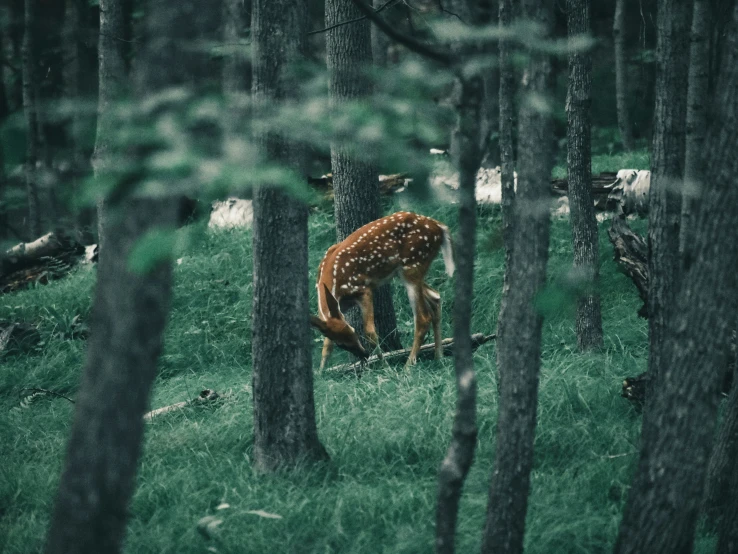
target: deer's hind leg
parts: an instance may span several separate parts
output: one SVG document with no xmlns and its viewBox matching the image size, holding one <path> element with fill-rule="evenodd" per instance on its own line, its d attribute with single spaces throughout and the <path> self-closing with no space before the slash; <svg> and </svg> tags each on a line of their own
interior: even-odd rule
<svg viewBox="0 0 738 554">
<path fill-rule="evenodd" d="M 441 359 L 443 356 L 441 329 L 441 297 L 438 292 L 424 284 L 423 292 L 423 296 L 430 313 L 434 333 L 435 355 L 435 359 Z"/>
</svg>

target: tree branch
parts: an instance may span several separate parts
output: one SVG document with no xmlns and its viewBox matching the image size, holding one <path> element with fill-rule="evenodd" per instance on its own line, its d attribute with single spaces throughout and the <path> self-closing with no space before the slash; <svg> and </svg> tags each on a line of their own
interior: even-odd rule
<svg viewBox="0 0 738 554">
<path fill-rule="evenodd" d="M 321 33 L 329 31 L 342 26 L 361 21 L 367 19 L 367 15 L 345 21 L 337 23 L 328 27 L 321 29 L 313 31 L 308 32 L 307 35 L 312 35 Z M 373 10 L 375 14 L 380 12 L 399 0 L 389 0 L 375 10 Z"/>
<path fill-rule="evenodd" d="M 428 45 L 418 41 L 413 38 L 404 35 L 393 28 L 378 15 L 377 15 L 372 7 L 368 5 L 362 0 L 352 0 L 359 10 L 385 34 L 390 38 L 414 52 L 422 56 L 447 66 L 454 65 L 456 60 L 450 52 L 437 50 Z"/>
</svg>

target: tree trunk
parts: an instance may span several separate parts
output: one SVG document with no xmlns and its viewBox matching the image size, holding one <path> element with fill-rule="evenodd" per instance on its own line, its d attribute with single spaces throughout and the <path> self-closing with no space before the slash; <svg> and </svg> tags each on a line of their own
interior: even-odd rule
<svg viewBox="0 0 738 554">
<path fill-rule="evenodd" d="M 258 187 L 254 196 L 254 283 L 253 326 L 254 466 L 261 471 L 272 471 L 284 466 L 293 467 L 301 461 L 325 459 L 329 456 L 318 439 L 314 410 L 308 294 L 307 206 L 275 187 Z M 298 82 L 288 78 L 289 65 L 304 59 L 306 42 L 307 1 L 291 2 L 284 0 L 254 0 L 252 18 L 253 60 L 253 97 L 258 110 L 297 94 Z M 256 136 L 262 154 L 267 160 L 285 163 L 298 172 L 304 170 L 304 148 L 270 132 Z"/>
<path fill-rule="evenodd" d="M 625 0 L 615 0 L 615 12 L 613 26 L 613 30 L 615 54 L 616 101 L 618 125 L 623 146 L 628 151 L 632 151 L 634 147 L 632 125 L 627 101 L 628 97 L 627 88 L 628 81 L 626 57 L 625 14 Z"/>
<path fill-rule="evenodd" d="M 705 141 L 705 164 L 712 169 L 712 178 L 704 183 L 704 193 L 695 222 L 695 263 L 685 271 L 676 303 L 679 308 L 670 326 L 664 367 L 669 369 L 659 376 L 661 383 L 652 393 L 652 401 L 645 413 L 640 460 L 626 506 L 615 551 L 619 553 L 666 552 L 691 552 L 716 421 L 720 389 L 737 307 L 735 269 L 738 265 L 738 243 L 733 239 L 738 220 L 738 192 L 733 179 L 738 169 L 738 159 L 735 155 L 735 129 L 738 124 L 738 8 L 726 42 L 723 69 L 714 106 L 715 115 Z"/>
<path fill-rule="evenodd" d="M 692 244 L 694 240 L 693 231 L 693 217 L 699 200 L 704 174 L 702 163 L 703 146 L 707 125 L 706 111 L 708 103 L 709 61 L 709 2 L 705 0 L 694 0 L 692 20 L 686 118 L 685 158 L 684 163 L 684 190 L 681 209 L 680 250 L 683 264 L 688 268 L 693 258 Z"/>
<path fill-rule="evenodd" d="M 380 217 L 380 198 L 378 180 L 378 167 L 375 155 L 362 155 L 356 145 L 348 145 L 335 140 L 331 146 L 331 161 L 333 177 L 335 218 L 338 242 L 342 241 L 355 230 Z M 335 109 L 340 110 L 345 102 L 370 100 L 373 88 L 368 74 L 372 63 L 372 48 L 369 22 L 365 20 L 331 29 L 326 35 L 326 46 L 330 83 L 330 99 Z M 384 350 L 393 350 L 401 348 L 392 300 L 391 286 L 387 284 L 377 289 L 374 294 L 375 320 L 381 346 Z M 326 25 L 329 26 L 362 16 L 351 0 L 326 0 Z M 348 320 L 357 331 L 363 328 L 359 309 L 349 309 Z"/>
<path fill-rule="evenodd" d="M 28 232 L 33 237 L 41 236 L 41 224 L 40 201 L 37 166 L 39 162 L 40 148 L 37 95 L 38 85 L 38 58 L 36 42 L 36 14 L 37 0 L 24 0 L 24 26 L 22 56 L 23 90 L 23 106 L 25 114 L 27 129 L 27 149 L 25 167 L 25 175 L 28 203 Z"/>
<path fill-rule="evenodd" d="M 687 82 L 687 65 L 689 41 L 689 16 L 688 3 L 675 0 L 659 0 L 657 23 L 657 76 L 651 168 L 652 172 L 649 195 L 649 229 L 648 233 L 649 253 L 649 284 L 648 303 L 650 347 L 648 369 L 651 374 L 651 386 L 658 386 L 658 380 L 665 369 L 666 347 L 666 330 L 678 285 L 681 266 L 679 255 L 679 227 L 681 211 L 681 193 L 684 164 L 685 127 Z"/>
<path fill-rule="evenodd" d="M 514 157 L 513 140 L 515 75 L 512 60 L 512 43 L 502 39 L 499 43 L 499 72 L 500 76 L 499 105 L 500 112 L 499 123 L 499 137 L 501 172 L 500 170 L 501 186 L 501 204 L 503 228 L 503 238 L 505 253 L 504 290 L 508 287 L 510 279 L 509 273 L 513 242 L 513 225 L 515 193 L 514 182 Z M 510 26 L 513 20 L 513 0 L 499 0 L 499 23 L 501 27 Z"/>
<path fill-rule="evenodd" d="M 374 64 L 377 67 L 382 68 L 387 66 L 387 51 L 389 44 L 389 38 L 375 25 L 371 25 L 371 36 L 372 56 Z M 375 10 L 383 6 L 386 2 L 386 0 L 373 0 L 373 6 Z"/>
<path fill-rule="evenodd" d="M 491 481 L 486 521 L 481 552 L 522 552 L 535 434 L 541 343 L 542 318 L 535 307 L 535 298 L 545 283 L 549 238 L 550 215 L 546 201 L 553 162 L 552 150 L 553 128 L 550 114 L 539 110 L 530 102 L 523 101 L 519 121 L 520 148 L 518 186 L 515 202 L 515 226 L 509 280 L 504 289 L 498 328 L 498 364 L 500 397 L 497 430 L 495 466 Z M 544 97 L 550 101 L 553 95 L 553 76 L 549 54 L 532 50 L 525 93 Z M 553 27 L 553 1 L 523 0 L 523 17 L 536 21 L 541 25 L 544 39 L 549 37 Z"/>
<path fill-rule="evenodd" d="M 98 73 L 98 107 L 96 139 L 92 162 L 96 180 L 112 170 L 116 160 L 110 141 L 119 121 L 114 112 L 115 105 L 126 95 L 128 88 L 128 74 L 125 61 L 126 43 L 118 38 L 124 36 L 125 17 L 121 0 L 100 0 L 99 64 Z M 98 242 L 100 256 L 105 257 L 105 200 L 101 195 L 97 202 Z"/>
<path fill-rule="evenodd" d="M 439 471 L 436 513 L 436 553 L 451 554 L 455 551 L 455 537 L 459 504 L 465 480 L 473 461 L 477 435 L 476 418 L 476 377 L 474 369 L 471 329 L 476 229 L 476 206 L 475 193 L 476 177 L 487 145 L 484 140 L 482 115 L 486 99 L 484 75 L 489 75 L 489 67 L 475 72 L 457 71 L 457 83 L 460 92 L 456 108 L 457 120 L 453 141 L 457 145 L 455 161 L 459 172 L 459 231 L 454 242 L 456 266 L 453 316 L 454 324 L 454 361 L 457 391 L 456 409 L 449 448 Z M 467 25 L 480 23 L 479 13 L 470 1 L 458 0 L 449 6 Z M 452 43 L 452 48 L 461 59 L 471 51 L 474 44 Z"/>
<path fill-rule="evenodd" d="M 128 197 L 118 201 L 106 216 L 106 253 L 100 259 L 92 320 L 92 330 L 65 463 L 46 547 L 47 553 L 116 553 L 121 549 L 143 435 L 143 415 L 147 411 L 150 391 L 154 378 L 171 296 L 171 262 L 159 262 L 149 270 L 134 273 L 129 266 L 129 257 L 138 240 L 151 231 L 174 229 L 178 205 L 169 198 L 157 199 Z M 190 58 L 182 58 L 198 35 L 195 3 L 184 0 L 172 0 L 153 3 L 146 19 L 148 40 L 140 51 L 134 79 L 137 103 L 144 106 L 149 95 L 160 95 L 170 87 L 192 86 Z M 156 116 L 163 118 L 180 116 L 175 110 L 187 111 L 188 105 L 161 107 Z M 113 0 L 104 0 L 102 13 L 107 17 L 116 13 Z M 103 62 L 101 75 L 109 75 L 110 64 Z M 103 57 L 112 50 L 109 45 L 100 49 Z M 131 161 L 146 164 L 143 154 Z M 103 159 L 111 161 L 112 152 L 108 149 Z M 136 155 L 128 147 L 125 154 Z"/>
<path fill-rule="evenodd" d="M 251 87 L 251 70 L 246 50 L 247 40 L 244 35 L 249 26 L 251 6 L 242 0 L 223 0 L 223 41 L 225 45 L 226 56 L 223 62 L 223 91 L 228 99 L 238 107 L 238 98 L 249 91 Z"/>
<path fill-rule="evenodd" d="M 731 479 L 738 464 L 738 382 L 735 368 L 733 385 L 726 403 L 723 421 L 715 440 L 715 445 L 711 455 L 708 469 L 705 496 L 703 504 L 705 512 L 711 522 L 719 522 L 722 518 L 731 499 L 729 495 Z"/>
<path fill-rule="evenodd" d="M 585 288 L 577 303 L 576 326 L 579 351 L 603 348 L 602 318 L 598 290 L 599 274 L 599 253 L 598 230 L 591 189 L 591 80 L 592 64 L 589 52 L 570 52 L 569 57 L 569 78 L 567 104 L 568 126 L 567 130 L 568 144 L 567 164 L 568 168 L 568 192 L 574 249 L 574 272 Z M 590 0 L 567 0 L 567 25 L 569 38 L 590 34 Z"/>
<path fill-rule="evenodd" d="M 73 100 L 70 127 L 67 132 L 68 142 L 65 149 L 70 153 L 71 174 L 69 179 L 70 189 L 67 194 L 72 198 L 78 197 L 81 180 L 89 174 L 91 150 L 86 138 L 88 130 L 94 123 L 94 117 L 87 108 L 87 102 L 92 100 L 96 91 L 95 81 L 96 73 L 96 50 L 92 44 L 93 30 L 96 26 L 91 22 L 89 0 L 67 0 L 63 41 L 66 63 L 64 74 L 65 83 L 64 92 L 66 98 Z M 91 209 L 82 206 L 74 215 L 73 223 L 79 237 L 83 237 L 83 242 L 89 243 L 92 239 L 91 226 L 93 219 Z"/>
</svg>

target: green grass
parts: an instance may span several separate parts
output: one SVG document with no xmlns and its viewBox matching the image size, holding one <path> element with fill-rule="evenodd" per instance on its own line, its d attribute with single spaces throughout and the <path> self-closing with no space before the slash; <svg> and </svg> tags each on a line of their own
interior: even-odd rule
<svg viewBox="0 0 738 554">
<path fill-rule="evenodd" d="M 175 273 L 175 297 L 152 401 L 155 408 L 193 397 L 206 386 L 230 396 L 216 405 L 168 414 L 147 425 L 146 443 L 130 514 L 126 553 L 203 552 L 210 546 L 221 552 L 375 552 L 411 553 L 432 551 L 436 473 L 448 443 L 455 400 L 452 361 L 424 362 L 405 373 L 400 366 L 374 369 L 361 377 L 315 372 L 315 402 L 320 437 L 333 458 L 329 464 L 268 477 L 254 475 L 250 462 L 252 445 L 251 346 L 251 274 L 250 231 L 204 234 L 189 247 Z M 643 371 L 647 360 L 646 323 L 635 315 L 640 304 L 634 286 L 615 269 L 603 222 L 600 233 L 603 314 L 606 349 L 600 354 L 577 354 L 572 299 L 564 284 L 572 259 L 568 220 L 553 219 L 548 289 L 541 302 L 545 315 L 539 416 L 525 550 L 531 553 L 611 551 L 636 456 L 640 417 L 619 395 L 622 378 Z M 21 387 L 43 387 L 74 396 L 84 355 L 84 342 L 69 338 L 65 326 L 73 315 L 88 315 L 95 269 L 81 269 L 69 277 L 44 287 L 0 297 L 0 318 L 38 322 L 45 344 L 31 355 L 4 358 L 0 375 L 0 437 L 4 458 L 0 470 L 0 552 L 39 552 L 42 547 L 73 409 L 64 399 L 41 399 L 26 409 L 17 409 Z M 466 484 L 459 514 L 458 552 L 478 551 L 494 452 L 497 407 L 494 343 L 479 348 L 474 359 L 479 378 L 478 445 L 475 461 Z M 501 291 L 504 258 L 499 246 L 500 221 L 498 208 L 480 209 L 473 324 L 474 332 L 495 332 Z M 329 215 L 322 211 L 310 216 L 310 279 L 335 232 Z M 444 297 L 444 337 L 451 334 L 452 281 L 444 277 L 441 261 L 435 262 L 428 280 Z M 413 320 L 402 286 L 394 287 L 398 319 L 405 343 L 410 341 Z M 210 541 L 197 532 L 197 521 L 210 514 L 224 520 Z M 415 207 L 456 227 L 454 208 Z M 313 359 L 317 368 L 321 340 L 316 334 Z M 278 514 L 283 519 L 261 518 L 253 509 Z M 704 536 L 697 549 L 706 552 L 712 538 Z M 348 360 L 347 354 L 337 352 L 333 361 Z M 621 168 L 619 159 L 606 168 Z"/>
</svg>

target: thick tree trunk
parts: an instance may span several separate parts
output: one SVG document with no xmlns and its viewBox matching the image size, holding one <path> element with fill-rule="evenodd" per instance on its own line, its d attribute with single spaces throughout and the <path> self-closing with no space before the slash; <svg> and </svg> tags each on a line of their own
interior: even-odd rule
<svg viewBox="0 0 738 554">
<path fill-rule="evenodd" d="M 679 281 L 681 266 L 679 254 L 679 227 L 681 211 L 681 193 L 684 164 L 684 153 L 687 83 L 689 36 L 689 3 L 675 0 L 659 0 L 657 23 L 657 80 L 651 167 L 652 171 L 649 195 L 649 286 L 648 303 L 649 325 L 649 369 L 652 385 L 657 386 L 661 373 L 665 371 L 666 345 L 666 330 Z"/>
<path fill-rule="evenodd" d="M 694 240 L 693 219 L 700 197 L 700 193 L 704 176 L 704 169 L 702 165 L 703 145 L 708 122 L 707 117 L 709 70 L 709 2 L 705 0 L 694 0 L 692 19 L 690 54 L 686 116 L 686 130 L 684 172 L 684 186 L 681 210 L 680 249 L 683 264 L 688 268 L 693 258 L 692 244 Z"/>
<path fill-rule="evenodd" d="M 166 214 L 174 213 L 165 203 L 159 204 L 144 200 L 127 203 L 123 211 L 112 216 L 107 231 L 107 255 L 100 260 L 92 321 L 92 329 L 80 391 L 77 396 L 74 421 L 67 449 L 67 456 L 48 537 L 46 553 L 82 553 L 119 552 L 125 531 L 129 501 L 133 492 L 143 433 L 143 415 L 148 408 L 149 393 L 154 377 L 169 305 L 171 282 L 171 264 L 162 264 L 148 274 L 133 273 L 128 267 L 128 257 L 136 241 L 149 231 L 160 227 Z"/>
<path fill-rule="evenodd" d="M 708 469 L 704 503 L 704 510 L 710 521 L 717 522 L 721 520 L 731 499 L 729 494 L 731 481 L 738 463 L 738 386 L 737 373 L 734 368 L 734 376 L 733 385 L 726 403 L 723 421 L 715 440 L 715 445 L 712 452 Z"/>
<path fill-rule="evenodd" d="M 96 140 L 92 161 L 95 177 L 99 178 L 112 170 L 116 159 L 110 142 L 119 121 L 114 112 L 115 105 L 128 93 L 128 74 L 125 61 L 126 42 L 117 38 L 125 35 L 125 20 L 122 0 L 100 0 L 100 27 L 98 53 L 99 60 L 98 73 L 98 107 Z M 98 245 L 101 256 L 105 257 L 105 199 L 101 196 L 97 202 Z"/>
<path fill-rule="evenodd" d="M 254 196 L 254 283 L 253 326 L 254 466 L 261 471 L 272 471 L 282 467 L 293 467 L 301 461 L 327 459 L 327 453 L 318 439 L 314 410 L 310 329 L 308 322 L 307 206 L 275 187 L 258 187 Z M 307 1 L 291 2 L 284 0 L 254 0 L 252 18 L 253 60 L 253 95 L 257 109 L 277 103 L 297 93 L 298 83 L 288 77 L 289 65 L 304 58 L 306 41 Z M 256 137 L 264 159 L 288 164 L 299 173 L 303 170 L 305 160 L 303 148 L 284 137 L 262 133 Z"/>
<path fill-rule="evenodd" d="M 378 178 L 378 166 L 375 157 L 359 151 L 358 147 L 334 141 L 331 147 L 331 160 L 335 201 L 334 206 L 338 241 L 340 242 L 358 228 L 381 217 Z M 326 47 L 330 81 L 330 96 L 333 106 L 340 111 L 343 102 L 368 100 L 373 92 L 369 74 L 372 62 L 372 47 L 369 21 L 361 21 L 332 29 L 326 33 Z M 391 286 L 387 284 L 377 289 L 374 294 L 375 320 L 382 348 L 389 351 L 401 348 L 392 300 Z M 326 0 L 326 25 L 329 26 L 362 16 L 351 0 Z M 358 309 L 351 309 L 348 315 L 349 322 L 357 330 L 363 328 Z"/>
<path fill-rule="evenodd" d="M 25 175 L 28 203 L 28 232 L 33 237 L 41 236 L 41 224 L 40 201 L 37 166 L 39 162 L 40 150 L 40 144 L 38 114 L 38 78 L 37 74 L 38 58 L 36 40 L 36 10 L 37 0 L 24 0 L 24 25 L 22 57 L 23 91 L 23 105 L 27 128 L 27 149 L 25 167 Z"/>
<path fill-rule="evenodd" d="M 513 140 L 515 75 L 512 60 L 512 43 L 502 39 L 499 43 L 499 72 L 500 76 L 499 105 L 500 114 L 499 119 L 499 140 L 501 169 L 500 173 L 501 183 L 501 203 L 503 227 L 503 239 L 505 251 L 505 257 L 504 288 L 507 288 L 510 279 L 509 274 L 513 240 L 513 228 L 515 191 L 514 184 L 514 157 Z M 513 0 L 499 0 L 499 26 L 510 26 L 513 20 Z"/>
<path fill-rule="evenodd" d="M 661 383 L 652 393 L 652 401 L 644 416 L 641 456 L 626 506 L 615 551 L 619 553 L 666 552 L 691 552 L 715 426 L 723 370 L 729 354 L 730 332 L 734 327 L 736 308 L 736 282 L 735 269 L 738 265 L 738 243 L 733 239 L 738 220 L 738 192 L 733 179 L 738 169 L 738 159 L 735 155 L 735 129 L 738 124 L 738 8 L 733 14 L 715 106 L 715 116 L 705 141 L 705 165 L 711 168 L 712 177 L 704 183 L 704 192 L 695 223 L 695 262 L 685 272 L 675 304 L 680 307 L 668 329 L 668 340 L 664 353 L 665 371 L 659 376 Z"/>
<path fill-rule="evenodd" d="M 461 70 L 456 77 L 460 92 L 456 108 L 457 120 L 453 141 L 457 147 L 456 162 L 459 173 L 459 231 L 454 242 L 456 265 L 454 307 L 454 361 L 457 391 L 456 411 L 449 448 L 440 468 L 436 512 L 436 553 L 454 553 L 458 511 L 463 485 L 473 461 L 477 435 L 476 418 L 476 377 L 474 369 L 471 329 L 476 229 L 476 206 L 475 193 L 476 177 L 487 145 L 483 139 L 482 114 L 486 107 L 485 80 L 480 72 L 463 74 Z M 463 21 L 476 23 L 480 21 L 478 10 L 472 8 L 473 3 L 459 0 L 451 3 L 451 8 Z M 455 42 L 452 46 L 459 58 L 465 56 L 472 45 Z"/>
<path fill-rule="evenodd" d="M 615 12 L 613 26 L 613 31 L 615 54 L 616 100 L 618 125 L 623 146 L 628 151 L 632 151 L 634 147 L 633 133 L 627 99 L 628 99 L 627 86 L 628 81 L 626 57 L 625 14 L 625 0 L 615 0 Z"/>
<path fill-rule="evenodd" d="M 522 552 L 535 435 L 541 344 L 542 319 L 535 305 L 535 299 L 545 282 L 548 253 L 550 217 L 546 201 L 553 162 L 552 150 L 553 132 L 551 116 L 523 100 L 519 121 L 520 153 L 517 192 L 515 202 L 515 224 L 509 283 L 505 285 L 498 327 L 498 364 L 500 396 L 497 429 L 495 466 L 491 481 L 482 552 Z M 541 95 L 550 100 L 553 92 L 553 77 L 549 54 L 532 51 L 525 93 Z M 542 26 L 543 38 L 549 37 L 553 27 L 553 1 L 523 0 L 523 17 L 536 21 Z"/>
<path fill-rule="evenodd" d="M 567 103 L 568 126 L 567 130 L 568 144 L 567 162 L 568 168 L 568 192 L 574 248 L 574 269 L 586 290 L 577 301 L 576 326 L 579 351 L 603 348 L 602 320 L 599 295 L 597 291 L 599 278 L 599 253 L 598 230 L 591 190 L 591 80 L 592 64 L 589 52 L 570 52 L 569 57 L 569 79 Z M 590 33 L 590 0 L 567 0 L 567 18 L 568 34 L 570 38 Z"/>
<path fill-rule="evenodd" d="M 121 549 L 143 435 L 143 416 L 147 409 L 169 307 L 171 291 L 171 263 L 159 262 L 148 271 L 134 272 L 129 268 L 129 257 L 135 245 L 147 232 L 175 228 L 177 204 L 170 199 L 130 198 L 119 200 L 106 217 L 106 253 L 100 260 L 93 312 L 92 331 L 67 454 L 46 547 L 47 553 L 116 553 Z M 152 4 L 146 19 L 148 40 L 140 51 L 134 81 L 138 105 L 144 105 L 149 95 L 160 94 L 171 87 L 192 86 L 190 59 L 181 57 L 198 37 L 195 1 L 171 0 Z M 157 116 L 164 118 L 179 115 L 172 112 L 188 106 L 163 106 Z M 115 11 L 112 0 L 105 0 L 103 13 L 109 16 Z M 103 47 L 100 52 L 104 57 L 111 49 Z"/>
</svg>

